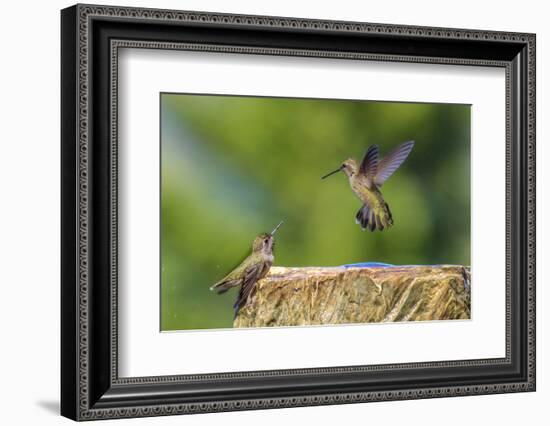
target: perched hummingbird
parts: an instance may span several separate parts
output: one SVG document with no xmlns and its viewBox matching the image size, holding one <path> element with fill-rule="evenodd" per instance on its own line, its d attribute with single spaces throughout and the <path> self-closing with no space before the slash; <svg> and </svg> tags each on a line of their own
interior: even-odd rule
<svg viewBox="0 0 550 426">
<path fill-rule="evenodd" d="M 215 291 L 219 294 L 225 293 L 228 289 L 241 285 L 237 300 L 234 305 L 235 314 L 246 304 L 249 298 L 253 293 L 256 282 L 266 276 L 274 261 L 273 249 L 274 247 L 274 234 L 283 222 L 281 221 L 271 233 L 262 233 L 255 238 L 252 245 L 252 253 L 238 266 L 220 281 L 210 287 L 210 290 Z"/>
<path fill-rule="evenodd" d="M 393 225 L 393 220 L 391 212 L 381 193 L 380 188 L 383 184 L 399 167 L 405 160 L 414 146 L 414 141 L 408 141 L 399 145 L 385 157 L 379 161 L 379 145 L 370 145 L 359 167 L 355 159 L 351 158 L 343 162 L 338 169 L 322 177 L 323 179 L 336 173 L 342 171 L 348 176 L 351 188 L 357 197 L 364 203 L 356 215 L 356 223 L 360 225 L 363 231 L 368 228 L 371 232 L 376 229 L 383 230 Z"/>
</svg>

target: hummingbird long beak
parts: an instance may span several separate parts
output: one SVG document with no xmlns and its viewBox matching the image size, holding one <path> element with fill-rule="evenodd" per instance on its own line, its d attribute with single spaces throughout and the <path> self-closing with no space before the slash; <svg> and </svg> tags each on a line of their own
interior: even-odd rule
<svg viewBox="0 0 550 426">
<path fill-rule="evenodd" d="M 272 237 L 274 234 L 283 223 L 283 221 L 281 221 L 273 230 L 271 233 Z"/>
<path fill-rule="evenodd" d="M 333 171 L 322 177 L 320 178 L 323 179 L 324 179 L 332 175 L 341 171 L 342 171 L 343 167 L 344 166 L 342 166 L 337 169 Z"/>
</svg>

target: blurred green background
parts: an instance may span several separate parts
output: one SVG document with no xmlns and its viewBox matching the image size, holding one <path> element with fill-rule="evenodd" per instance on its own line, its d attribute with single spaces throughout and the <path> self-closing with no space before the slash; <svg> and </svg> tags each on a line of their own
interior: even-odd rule
<svg viewBox="0 0 550 426">
<path fill-rule="evenodd" d="M 362 262 L 384 262 L 394 264 L 470 264 L 470 105 L 461 105 L 193 95 L 161 94 L 161 330 L 224 328 L 232 326 L 235 291 L 219 296 L 209 291 L 209 286 L 221 279 L 249 253 L 252 241 L 258 233 L 270 231 L 281 220 L 286 221 L 276 235 L 275 266 L 328 266 Z M 370 144 L 379 144 L 382 157 L 396 145 L 407 140 L 416 140 L 415 147 L 403 165 L 381 188 L 393 214 L 394 227 L 384 232 L 363 232 L 355 222 L 355 215 L 361 204 L 354 196 L 343 172 L 323 181 L 321 176 L 337 168 L 346 158 L 353 157 L 360 160 Z"/>
</svg>

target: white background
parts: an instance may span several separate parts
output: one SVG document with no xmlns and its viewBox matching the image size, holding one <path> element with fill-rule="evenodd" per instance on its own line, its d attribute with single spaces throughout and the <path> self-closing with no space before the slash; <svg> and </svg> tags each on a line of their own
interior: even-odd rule
<svg viewBox="0 0 550 426">
<path fill-rule="evenodd" d="M 119 56 L 119 158 L 120 191 L 119 276 L 119 374 L 124 377 L 317 367 L 505 357 L 505 73 L 503 68 L 473 67 L 422 64 L 380 63 L 304 58 L 229 55 L 213 53 L 123 49 Z M 472 210 L 472 320 L 462 321 L 354 325 L 326 327 L 304 327 L 159 333 L 159 176 L 159 92 L 233 94 L 267 96 L 312 97 L 471 104 Z M 223 364 L 219 362 L 219 348 L 232 347 L 223 354 Z M 486 173 L 487 164 L 491 164 L 491 173 Z"/>
<path fill-rule="evenodd" d="M 1 123 L 0 128 L 0 177 L 2 208 L 0 212 L 0 289 L 0 322 L 1 326 L 0 377 L 1 418 L 3 424 L 69 424 L 68 420 L 57 417 L 59 385 L 59 10 L 70 2 L 52 0 L 48 2 L 9 2 L 2 7 L 2 62 L 0 84 Z M 538 389 L 536 393 L 306 408 L 150 419 L 118 420 L 119 424 L 247 425 L 315 422 L 320 425 L 362 422 L 371 424 L 446 425 L 476 424 L 482 422 L 505 425 L 548 424 L 548 402 L 550 398 L 550 375 L 548 343 L 550 339 L 549 291 L 547 287 L 550 275 L 545 265 L 550 256 L 549 211 L 550 169 L 545 165 L 550 155 L 548 144 L 550 126 L 545 118 L 550 114 L 548 79 L 550 72 L 550 29 L 547 25 L 548 12 L 541 1 L 463 1 L 444 4 L 438 1 L 353 2 L 344 0 L 326 3 L 289 0 L 257 2 L 241 0 L 149 1 L 132 0 L 131 5 L 158 7 L 393 23 L 537 32 L 538 174 L 537 178 L 538 214 L 537 248 L 538 256 Z M 108 4 L 120 3 L 104 0 Z M 110 421 L 101 424 L 118 424 Z"/>
</svg>

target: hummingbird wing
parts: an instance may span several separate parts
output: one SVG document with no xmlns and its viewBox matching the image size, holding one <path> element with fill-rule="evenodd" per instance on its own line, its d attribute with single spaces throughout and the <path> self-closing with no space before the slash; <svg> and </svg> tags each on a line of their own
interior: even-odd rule
<svg viewBox="0 0 550 426">
<path fill-rule="evenodd" d="M 214 291 L 218 294 L 222 294 L 229 290 L 230 288 L 238 286 L 241 283 L 243 274 L 244 274 L 247 266 L 250 262 L 249 261 L 250 255 L 246 259 L 222 279 L 210 287 L 210 290 Z"/>
<path fill-rule="evenodd" d="M 226 292 L 231 288 L 238 286 L 240 282 L 240 280 L 231 280 L 223 279 L 223 280 L 210 287 L 210 290 L 215 291 L 217 295 L 218 294 L 222 294 Z"/>
<path fill-rule="evenodd" d="M 367 176 L 371 183 L 377 173 L 378 165 L 379 149 L 378 145 L 371 145 L 366 152 L 361 162 L 359 169 L 359 173 Z"/>
<path fill-rule="evenodd" d="M 251 265 L 245 272 L 242 283 L 237 300 L 234 305 L 235 315 L 236 315 L 241 307 L 245 305 L 249 297 L 252 293 L 254 289 L 257 282 L 266 275 L 269 270 L 269 266 L 264 262 Z"/>
<path fill-rule="evenodd" d="M 378 167 L 374 177 L 374 183 L 378 186 L 382 186 L 385 181 L 397 170 L 409 155 L 414 145 L 414 141 L 408 141 L 399 145 L 378 163 Z"/>
</svg>

